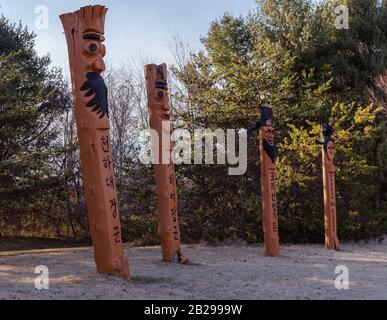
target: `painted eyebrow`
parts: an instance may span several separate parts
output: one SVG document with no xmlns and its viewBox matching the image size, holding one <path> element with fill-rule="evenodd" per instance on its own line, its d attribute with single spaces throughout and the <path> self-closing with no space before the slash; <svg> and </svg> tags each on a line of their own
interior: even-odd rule
<svg viewBox="0 0 387 320">
<path fill-rule="evenodd" d="M 166 89 L 166 90 L 168 89 L 168 85 L 166 81 L 156 81 L 155 83 L 155 87 L 158 89 Z"/>
<path fill-rule="evenodd" d="M 89 34 L 84 34 L 83 37 L 83 39 L 88 40 L 92 40 L 101 41 L 101 36 L 99 34 L 95 34 L 87 33 Z"/>
</svg>

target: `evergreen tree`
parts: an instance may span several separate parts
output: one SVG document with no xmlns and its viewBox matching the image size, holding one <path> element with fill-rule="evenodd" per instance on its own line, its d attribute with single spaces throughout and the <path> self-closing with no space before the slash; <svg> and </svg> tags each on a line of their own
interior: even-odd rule
<svg viewBox="0 0 387 320">
<path fill-rule="evenodd" d="M 56 120 L 69 108 L 69 97 L 67 85 L 63 80 L 60 71 L 49 67 L 50 57 L 39 57 L 34 49 L 35 43 L 35 35 L 20 25 L 11 24 L 6 18 L 0 17 L 0 59 L 1 63 L 0 74 L 0 223 L 4 231 L 10 226 L 14 226 L 17 231 L 21 231 L 23 224 L 31 218 L 48 216 L 52 220 L 50 208 L 57 202 L 56 191 L 60 194 L 63 190 L 57 191 L 60 181 L 53 171 L 52 157 L 58 152 Z"/>
<path fill-rule="evenodd" d="M 323 214 L 321 160 L 321 148 L 314 142 L 320 139 L 319 125 L 330 121 L 336 129 L 337 149 L 337 176 L 339 231 L 342 237 L 351 238 L 371 237 L 380 234 L 385 230 L 387 214 L 385 180 L 386 120 L 381 118 L 380 108 L 368 101 L 366 91 L 376 75 L 383 73 L 386 68 L 387 41 L 385 28 L 386 2 L 355 0 L 344 1 L 350 12 L 350 29 L 335 29 L 336 14 L 334 10 L 336 2 L 326 1 L 317 5 L 307 0 L 257 0 L 257 11 L 244 18 L 235 18 L 228 14 L 211 25 L 208 35 L 202 40 L 206 50 L 193 55 L 185 67 L 175 70 L 175 74 L 190 95 L 176 97 L 186 108 L 178 109 L 176 117 L 186 120 L 186 128 L 203 127 L 225 129 L 247 127 L 260 116 L 256 106 L 260 104 L 272 105 L 276 116 L 279 146 L 278 189 L 281 237 L 285 241 L 317 241 L 323 238 Z M 249 141 L 249 169 L 246 177 L 227 177 L 224 167 L 182 167 L 179 172 L 192 183 L 193 187 L 186 191 L 190 196 L 184 205 L 194 210 L 195 222 L 205 226 L 205 230 L 216 238 L 227 237 L 229 230 L 252 241 L 263 238 L 261 228 L 255 217 L 260 211 L 259 164 L 257 138 Z"/>
</svg>

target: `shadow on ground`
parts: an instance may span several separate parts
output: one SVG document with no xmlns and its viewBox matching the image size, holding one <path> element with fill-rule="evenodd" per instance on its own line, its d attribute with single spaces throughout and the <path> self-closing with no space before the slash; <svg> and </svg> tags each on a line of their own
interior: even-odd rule
<svg viewBox="0 0 387 320">
<path fill-rule="evenodd" d="M 159 247 L 141 248 L 133 248 L 126 251 L 129 258 L 132 277 L 132 281 L 96 274 L 93 257 L 92 248 L 47 251 L 0 256 L 0 299 L 106 299 L 110 300 L 155 299 L 171 300 L 178 299 L 230 299 L 234 300 L 287 299 L 387 299 L 387 245 L 383 243 L 371 243 L 367 244 L 343 244 L 343 252 L 326 251 L 322 246 L 314 245 L 282 246 L 281 257 L 273 258 L 264 257 L 262 248 L 257 246 L 184 247 L 184 252 L 193 263 L 185 266 L 160 262 L 161 253 Z M 50 290 L 35 290 L 34 283 L 35 279 L 34 268 L 40 265 L 48 266 L 50 273 Z M 349 268 L 350 290 L 337 290 L 335 286 L 336 270 L 337 266 L 345 266 Z"/>
</svg>

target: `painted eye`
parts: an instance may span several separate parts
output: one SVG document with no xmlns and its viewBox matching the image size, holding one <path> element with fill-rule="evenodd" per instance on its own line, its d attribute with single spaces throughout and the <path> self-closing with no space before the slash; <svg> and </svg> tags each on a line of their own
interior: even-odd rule
<svg viewBox="0 0 387 320">
<path fill-rule="evenodd" d="M 94 44 L 90 44 L 89 47 L 89 51 L 90 51 L 94 53 L 98 50 L 98 46 L 97 45 L 93 43 Z"/>
<path fill-rule="evenodd" d="M 94 42 L 87 42 L 84 44 L 84 48 L 83 50 L 85 55 L 91 56 L 95 56 L 98 52 L 100 48 L 100 45 L 98 43 Z"/>
</svg>

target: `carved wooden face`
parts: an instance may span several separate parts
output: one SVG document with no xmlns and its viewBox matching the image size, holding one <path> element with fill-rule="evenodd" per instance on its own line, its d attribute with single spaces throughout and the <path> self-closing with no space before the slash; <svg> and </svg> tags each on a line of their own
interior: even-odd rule
<svg viewBox="0 0 387 320">
<path fill-rule="evenodd" d="M 69 53 L 73 84 L 74 93 L 79 106 L 83 106 L 90 109 L 101 119 L 109 116 L 108 109 L 108 91 L 101 74 L 105 69 L 104 57 L 106 53 L 106 49 L 103 43 L 105 41 L 104 32 L 105 16 L 108 9 L 103 6 L 95 5 L 97 6 L 86 6 L 75 12 L 62 15 L 61 19 L 64 27 L 69 48 Z"/>
<path fill-rule="evenodd" d="M 265 126 L 261 127 L 261 136 L 264 150 L 270 158 L 272 161 L 274 165 L 277 157 L 277 151 L 275 143 L 275 129 L 271 126 Z"/>
<path fill-rule="evenodd" d="M 262 130 L 263 134 L 263 139 L 265 139 L 269 145 L 273 146 L 275 145 L 275 132 L 274 128 L 269 126 L 264 126 Z"/>
<path fill-rule="evenodd" d="M 164 101 L 168 94 L 168 86 L 166 74 L 165 75 L 166 70 L 164 70 L 164 65 L 159 65 L 158 67 L 157 65 L 156 73 L 155 86 L 157 94 L 157 98 Z M 163 109 L 168 110 L 168 106 L 167 104 L 163 104 Z"/>
<path fill-rule="evenodd" d="M 88 71 L 92 71 L 97 73 L 101 73 L 106 70 L 105 64 L 103 59 L 106 54 L 106 47 L 102 44 L 105 40 L 104 36 L 97 31 L 91 30 L 83 33 L 82 38 L 82 55 L 84 56 L 85 66 Z"/>
<path fill-rule="evenodd" d="M 89 99 L 85 107 L 92 108 L 92 112 L 96 112 L 101 120 L 105 115 L 109 118 L 108 101 L 108 91 L 103 78 L 102 78 L 101 74 L 105 69 L 105 64 L 103 59 L 106 54 L 106 48 L 103 44 L 105 39 L 103 35 L 96 30 L 89 30 L 89 29 L 83 33 L 81 42 L 82 44 L 82 52 L 84 67 L 87 72 L 85 75 L 86 78 L 80 89 L 84 94 L 85 98 Z"/>
<path fill-rule="evenodd" d="M 150 64 L 145 66 L 145 74 L 147 90 L 149 111 L 151 115 L 151 122 L 153 118 L 154 119 L 165 121 L 170 121 L 170 116 L 169 111 L 170 111 L 168 91 L 168 83 L 167 64 L 158 65 L 154 64 Z"/>
<path fill-rule="evenodd" d="M 330 161 L 333 161 L 334 159 L 335 151 L 335 147 L 333 142 L 331 141 L 329 141 L 327 145 L 327 156 Z"/>
</svg>

